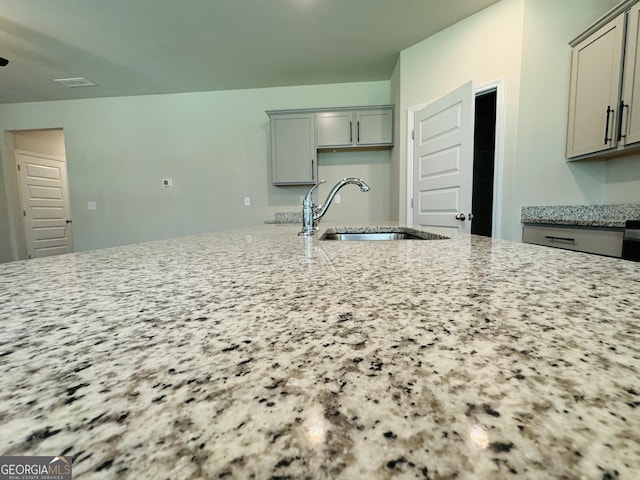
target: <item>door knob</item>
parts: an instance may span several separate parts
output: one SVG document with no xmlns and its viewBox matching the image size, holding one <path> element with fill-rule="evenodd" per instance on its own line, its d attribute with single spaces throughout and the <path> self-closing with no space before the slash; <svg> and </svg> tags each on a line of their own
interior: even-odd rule
<svg viewBox="0 0 640 480">
<path fill-rule="evenodd" d="M 458 213 L 455 217 L 455 219 L 462 221 L 463 221 L 467 218 L 466 217 L 464 213 Z"/>
</svg>

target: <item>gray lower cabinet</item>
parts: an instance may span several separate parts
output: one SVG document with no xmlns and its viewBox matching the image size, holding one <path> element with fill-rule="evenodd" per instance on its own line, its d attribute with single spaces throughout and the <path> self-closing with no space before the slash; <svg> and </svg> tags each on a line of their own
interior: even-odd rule
<svg viewBox="0 0 640 480">
<path fill-rule="evenodd" d="M 317 170 L 315 132 L 315 113 L 289 113 L 287 114 L 270 114 L 271 146 L 272 183 L 276 185 L 308 185 L 315 184 L 317 180 Z"/>
<path fill-rule="evenodd" d="M 583 252 L 615 257 L 622 257 L 623 229 L 609 229 L 585 227 L 570 227 L 555 225 L 523 225 L 523 242 L 528 243 Z"/>
</svg>

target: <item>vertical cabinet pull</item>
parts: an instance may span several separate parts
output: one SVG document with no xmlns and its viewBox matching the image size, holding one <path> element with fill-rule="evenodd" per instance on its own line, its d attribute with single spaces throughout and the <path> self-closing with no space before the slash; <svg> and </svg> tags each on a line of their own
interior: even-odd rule
<svg viewBox="0 0 640 480">
<path fill-rule="evenodd" d="M 352 121 L 349 122 L 350 138 L 350 143 L 354 142 L 353 141 L 352 128 Z"/>
<path fill-rule="evenodd" d="M 314 180 L 315 180 L 314 167 L 314 160 L 312 157 L 311 162 L 311 174 L 312 172 L 311 179 Z"/>
<path fill-rule="evenodd" d="M 607 112 L 605 130 L 605 134 L 604 143 L 606 146 L 611 139 L 613 138 L 609 138 L 609 132 L 610 116 L 613 114 L 614 110 L 612 110 L 610 104 L 607 108 Z"/>
<path fill-rule="evenodd" d="M 357 141 L 359 144 L 360 140 L 360 123 L 358 120 L 357 125 Z"/>
<path fill-rule="evenodd" d="M 618 123 L 618 134 L 617 138 L 619 142 L 620 141 L 624 138 L 626 138 L 626 134 L 623 134 L 622 126 L 623 124 L 623 118 L 626 107 L 628 113 L 628 111 L 629 105 L 625 104 L 623 100 L 621 100 L 620 105 Z"/>
</svg>

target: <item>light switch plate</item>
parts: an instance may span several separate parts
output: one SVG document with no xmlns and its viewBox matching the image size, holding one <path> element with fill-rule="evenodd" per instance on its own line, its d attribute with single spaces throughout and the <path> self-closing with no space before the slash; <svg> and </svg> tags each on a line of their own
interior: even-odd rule
<svg viewBox="0 0 640 480">
<path fill-rule="evenodd" d="M 87 205 L 88 210 L 96 210 L 97 206 L 96 205 L 96 201 L 89 201 L 88 200 Z"/>
<path fill-rule="evenodd" d="M 244 197 L 244 205 L 248 207 L 249 206 L 251 206 L 251 198 L 249 196 L 245 196 L 247 197 Z"/>
</svg>

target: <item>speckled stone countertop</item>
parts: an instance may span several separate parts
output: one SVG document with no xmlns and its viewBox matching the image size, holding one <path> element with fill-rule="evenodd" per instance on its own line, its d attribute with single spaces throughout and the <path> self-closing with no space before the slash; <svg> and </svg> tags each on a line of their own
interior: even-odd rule
<svg viewBox="0 0 640 480">
<path fill-rule="evenodd" d="M 263 222 L 266 224 L 302 224 L 302 211 L 298 211 L 296 212 L 276 212 L 274 218 L 275 219 L 270 219 Z"/>
<path fill-rule="evenodd" d="M 626 220 L 640 220 L 640 204 L 613 204 L 611 205 L 583 205 L 561 206 L 527 206 L 521 208 L 521 223 L 548 224 L 603 227 L 624 228 Z"/>
<path fill-rule="evenodd" d="M 74 478 L 187 479 L 388 479 L 638 479 L 640 464 L 640 263 L 524 244 L 463 235 L 447 240 L 368 242 L 324 241 L 296 236 L 300 226 L 264 225 L 252 228 L 0 265 L 0 455 L 74 455 Z"/>
</svg>

